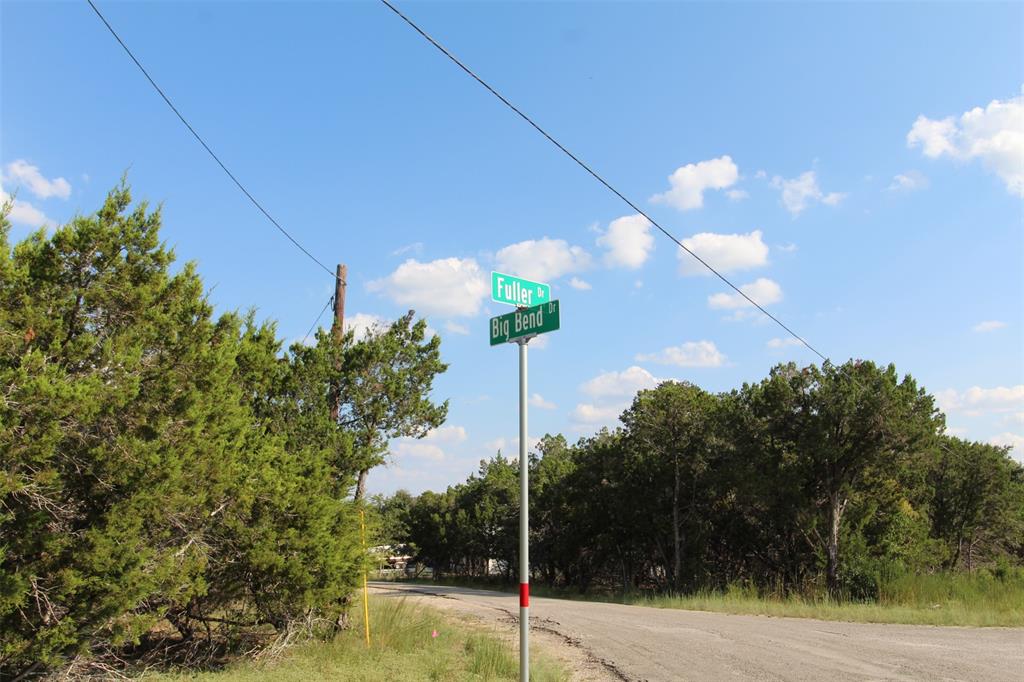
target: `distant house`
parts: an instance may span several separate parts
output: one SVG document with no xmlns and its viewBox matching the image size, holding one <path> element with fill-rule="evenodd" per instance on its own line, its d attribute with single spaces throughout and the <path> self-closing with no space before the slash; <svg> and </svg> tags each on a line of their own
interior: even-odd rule
<svg viewBox="0 0 1024 682">
<path fill-rule="evenodd" d="M 370 553 L 375 557 L 377 565 L 377 572 L 380 577 L 400 577 L 404 575 L 412 575 L 417 576 L 422 573 L 422 568 L 417 568 L 418 564 L 413 561 L 414 558 L 409 547 L 405 545 L 382 545 L 370 548 Z"/>
</svg>

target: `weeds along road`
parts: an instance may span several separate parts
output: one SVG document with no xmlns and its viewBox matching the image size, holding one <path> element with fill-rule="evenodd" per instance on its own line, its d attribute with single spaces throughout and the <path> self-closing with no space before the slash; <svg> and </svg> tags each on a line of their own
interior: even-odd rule
<svg viewBox="0 0 1024 682">
<path fill-rule="evenodd" d="M 575 650 L 561 658 L 574 663 L 577 679 L 664 680 L 946 680 L 1024 680 L 1024 628 L 969 628 L 852 623 L 803 619 L 734 615 L 531 597 L 531 623 L 543 644 Z M 457 587 L 371 583 L 380 598 L 412 597 L 433 606 L 467 614 L 514 633 L 519 596 Z"/>
</svg>

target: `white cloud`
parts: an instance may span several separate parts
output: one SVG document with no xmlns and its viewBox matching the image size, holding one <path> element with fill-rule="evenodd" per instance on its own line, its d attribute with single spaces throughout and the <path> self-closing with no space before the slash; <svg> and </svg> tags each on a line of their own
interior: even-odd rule
<svg viewBox="0 0 1024 682">
<path fill-rule="evenodd" d="M 424 248 L 424 244 L 421 242 L 413 242 L 415 243 L 408 244 L 398 248 L 391 253 L 392 256 L 400 256 L 410 252 L 416 255 L 421 254 Z"/>
<path fill-rule="evenodd" d="M 918 171 L 912 170 L 904 174 L 897 174 L 888 188 L 889 191 L 896 191 L 909 192 L 929 187 L 929 179 Z"/>
<path fill-rule="evenodd" d="M 389 447 L 389 454 L 395 457 L 421 459 L 438 462 L 448 459 L 448 455 L 443 446 L 451 446 L 467 441 L 467 432 L 463 426 L 443 426 L 428 431 L 424 437 L 419 439 L 405 437 L 392 440 Z"/>
<path fill-rule="evenodd" d="M 786 337 L 784 338 L 772 338 L 767 343 L 767 347 L 774 349 L 780 349 L 788 347 L 801 346 L 803 345 L 798 339 L 790 337 Z"/>
<path fill-rule="evenodd" d="M 468 335 L 470 332 L 468 327 L 450 320 L 445 323 L 444 328 L 451 333 L 462 335 Z"/>
<path fill-rule="evenodd" d="M 1019 456 L 1024 455 L 1024 435 L 1017 434 L 1009 432 L 1006 432 L 996 435 L 989 439 L 989 444 L 1000 446 L 1008 446 Z"/>
<path fill-rule="evenodd" d="M 432 443 L 424 442 L 413 439 L 398 439 L 390 444 L 389 453 L 392 457 L 422 459 L 438 462 L 442 461 L 446 459 L 446 454 L 442 448 Z"/>
<path fill-rule="evenodd" d="M 780 251 L 790 253 L 795 252 L 799 249 L 797 245 L 793 243 L 788 243 L 790 244 L 776 246 L 775 248 Z"/>
<path fill-rule="evenodd" d="M 1024 94 L 1004 101 L 993 100 L 984 109 L 976 107 L 962 114 L 958 121 L 951 116 L 940 120 L 934 120 L 922 115 L 918 116 L 907 136 L 907 145 L 912 148 L 920 146 L 925 156 L 932 158 L 947 156 L 960 161 L 980 160 L 988 169 L 1000 177 L 1011 194 L 1024 197 Z"/>
<path fill-rule="evenodd" d="M 924 155 L 930 158 L 936 158 L 944 154 L 956 155 L 957 151 L 952 139 L 957 131 L 957 126 L 952 117 L 941 120 L 932 120 L 920 114 L 906 137 L 908 147 L 922 146 Z"/>
<path fill-rule="evenodd" d="M 461 426 L 450 425 L 438 427 L 429 431 L 421 440 L 426 442 L 449 443 L 460 443 L 466 441 L 467 437 L 467 432 L 465 428 Z"/>
<path fill-rule="evenodd" d="M 535 350 L 543 350 L 547 348 L 550 342 L 552 334 L 543 334 L 530 339 L 528 344 L 530 349 Z"/>
<path fill-rule="evenodd" d="M 382 333 L 388 329 L 391 323 L 387 320 L 377 315 L 364 313 L 358 313 L 346 316 L 344 326 L 346 332 L 353 330 L 355 341 L 365 340 L 369 335 Z M 310 345 L 315 343 L 315 331 L 314 334 L 296 339 L 294 342 L 304 345 Z M 326 327 L 330 328 L 330 321 Z"/>
<path fill-rule="evenodd" d="M 714 343 L 706 340 L 686 342 L 678 346 L 668 347 L 659 352 L 651 354 L 640 354 L 636 356 L 636 361 L 647 361 L 684 367 L 719 367 L 724 365 L 727 359 L 725 355 L 719 351 Z"/>
<path fill-rule="evenodd" d="M 486 451 L 491 452 L 505 451 L 507 447 L 508 443 L 507 439 L 503 437 L 499 437 L 483 443 L 483 447 Z"/>
<path fill-rule="evenodd" d="M 16 224 L 25 225 L 34 228 L 55 226 L 55 222 L 49 218 L 40 210 L 28 202 L 11 196 L 5 192 L 2 186 L 0 186 L 0 206 L 7 204 L 10 200 L 11 207 L 8 217 L 12 223 Z"/>
<path fill-rule="evenodd" d="M 599 375 L 581 385 L 580 390 L 593 398 L 624 397 L 633 397 L 639 390 L 654 388 L 661 380 L 656 378 L 648 371 L 638 366 L 632 366 L 621 372 L 607 372 Z"/>
<path fill-rule="evenodd" d="M 386 330 L 391 325 L 388 321 L 381 317 L 373 314 L 359 313 L 352 315 L 346 316 L 344 326 L 346 331 L 353 331 L 355 340 L 361 340 L 372 334 L 377 334 Z"/>
<path fill-rule="evenodd" d="M 735 234 L 699 233 L 682 240 L 682 244 L 720 272 L 727 273 L 763 266 L 768 263 L 768 246 L 763 242 L 761 230 L 755 230 L 747 234 Z M 711 272 L 683 249 L 677 249 L 677 256 L 680 262 L 680 273 L 686 275 L 707 275 Z"/>
<path fill-rule="evenodd" d="M 367 285 L 369 291 L 383 293 L 399 305 L 410 306 L 422 315 L 445 317 L 474 316 L 478 313 L 489 288 L 483 273 L 474 259 L 461 259 L 453 257 L 422 263 L 414 259 L 408 259 L 387 277 L 371 281 Z"/>
<path fill-rule="evenodd" d="M 726 191 L 726 195 L 730 200 L 735 201 L 739 201 L 745 199 L 749 197 L 749 193 L 747 191 L 738 189 L 735 189 Z"/>
<path fill-rule="evenodd" d="M 41 199 L 46 199 L 52 197 L 63 199 L 69 198 L 71 191 L 71 185 L 62 176 L 49 181 L 42 175 L 37 167 L 30 164 L 24 160 L 19 159 L 7 164 L 3 176 L 4 181 L 27 188 L 32 194 Z"/>
<path fill-rule="evenodd" d="M 569 283 L 572 288 L 579 290 L 591 290 L 592 286 L 587 282 L 581 279 L 576 277 L 572 277 Z"/>
<path fill-rule="evenodd" d="M 785 207 L 792 215 L 797 216 L 812 203 L 817 202 L 832 206 L 838 205 L 847 194 L 836 192 L 824 193 L 818 185 L 815 170 L 805 172 L 796 178 L 786 179 L 776 175 L 771 182 L 772 186 L 781 191 L 782 202 Z"/>
<path fill-rule="evenodd" d="M 605 372 L 579 386 L 580 391 L 590 397 L 592 402 L 578 403 L 569 415 L 572 421 L 572 429 L 582 431 L 601 426 L 609 426 L 616 422 L 619 416 L 629 405 L 632 398 L 641 390 L 654 388 L 664 380 L 654 377 L 649 371 L 637 366 L 632 366 L 621 372 Z"/>
<path fill-rule="evenodd" d="M 597 245 L 606 249 L 604 260 L 609 267 L 622 267 L 630 269 L 636 269 L 642 266 L 649 256 L 654 247 L 654 237 L 651 233 L 651 223 L 640 214 L 616 218 L 609 225 L 608 229 L 597 240 Z"/>
<path fill-rule="evenodd" d="M 665 203 L 683 211 L 701 208 L 703 204 L 703 193 L 709 189 L 725 189 L 735 184 L 739 178 L 738 168 L 729 155 L 679 167 L 669 178 L 671 189 L 663 193 L 652 196 L 650 200 L 655 203 Z"/>
<path fill-rule="evenodd" d="M 779 284 L 769 278 L 760 278 L 755 281 L 739 287 L 741 291 L 763 307 L 781 301 L 783 297 L 782 289 Z M 708 306 L 713 309 L 742 309 L 752 307 L 746 299 L 738 293 L 717 293 L 708 297 Z"/>
<path fill-rule="evenodd" d="M 623 411 L 628 407 L 628 403 L 623 403 L 614 405 L 602 406 L 586 403 L 580 403 L 570 412 L 570 416 L 577 426 L 592 427 L 596 425 L 606 425 L 616 421 Z"/>
<path fill-rule="evenodd" d="M 1020 411 L 1006 417 L 1006 421 L 1013 423 L 1020 424 L 1024 424 L 1024 411 Z"/>
<path fill-rule="evenodd" d="M 591 257 L 582 247 L 569 245 L 565 240 L 545 238 L 538 240 L 527 240 L 507 246 L 496 253 L 497 270 L 528 279 L 546 282 L 562 276 L 587 269 L 590 265 Z"/>
<path fill-rule="evenodd" d="M 517 436 L 511 438 L 499 437 L 483 443 L 483 448 L 487 451 L 492 453 L 501 450 L 505 456 L 517 457 L 519 445 L 519 440 Z M 531 450 L 535 449 L 540 441 L 540 437 L 529 437 L 527 441 L 527 447 Z"/>
<path fill-rule="evenodd" d="M 953 388 L 937 391 L 934 396 L 936 403 L 943 412 L 948 413 L 959 407 L 959 393 Z"/>
<path fill-rule="evenodd" d="M 1005 322 L 996 320 L 990 320 L 986 321 L 983 321 L 979 323 L 972 328 L 975 333 L 984 333 L 994 331 L 1003 328 L 1007 326 Z"/>
<path fill-rule="evenodd" d="M 1009 387 L 997 387 L 988 389 L 977 387 L 973 387 L 967 390 L 963 396 L 965 403 L 969 406 L 982 408 L 987 407 L 997 407 L 1008 404 L 1024 405 L 1024 383 Z"/>
<path fill-rule="evenodd" d="M 547 400 L 539 393 L 533 393 L 528 400 L 529 405 L 540 408 L 540 409 L 553 410 L 558 407 L 552 402 Z"/>
<path fill-rule="evenodd" d="M 974 386 L 961 393 L 952 388 L 937 392 L 935 396 L 937 404 L 944 412 L 961 411 L 970 416 L 976 416 L 989 412 L 1014 412 L 1024 408 L 1024 384 L 1019 384 L 1014 386 L 986 388 Z"/>
</svg>

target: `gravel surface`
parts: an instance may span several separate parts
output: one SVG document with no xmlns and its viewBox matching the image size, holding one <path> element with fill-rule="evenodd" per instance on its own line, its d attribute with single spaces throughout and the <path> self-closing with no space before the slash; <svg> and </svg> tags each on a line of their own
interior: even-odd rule
<svg viewBox="0 0 1024 682">
<path fill-rule="evenodd" d="M 1024 681 L 1024 628 L 969 628 L 856 623 L 737 615 L 531 597 L 531 624 L 540 645 L 569 664 L 576 679 L 585 680 L 858 680 L 947 680 Z M 409 596 L 507 628 L 510 635 L 515 631 L 519 595 L 454 587 L 373 583 L 374 590 L 383 596 Z"/>
</svg>

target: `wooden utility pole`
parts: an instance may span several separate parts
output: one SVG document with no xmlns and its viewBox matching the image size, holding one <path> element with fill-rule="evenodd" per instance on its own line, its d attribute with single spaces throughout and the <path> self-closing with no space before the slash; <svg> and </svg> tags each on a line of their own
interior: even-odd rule
<svg viewBox="0 0 1024 682">
<path fill-rule="evenodd" d="M 347 267 L 343 264 L 337 264 L 336 269 L 336 275 L 334 299 L 334 319 L 332 327 L 332 333 L 336 341 L 340 342 L 344 335 L 344 313 L 347 276 Z M 341 395 L 339 384 L 341 367 L 340 354 L 336 370 L 338 375 L 331 383 L 330 389 L 332 393 L 330 402 L 331 418 L 336 424 L 340 413 Z M 346 595 L 342 600 L 343 607 L 338 616 L 335 626 L 336 632 L 347 629 L 349 622 L 348 607 L 351 597 Z M 369 644 L 369 632 L 367 624 L 367 640 Z M 365 621 L 368 623 L 368 613 Z"/>
<path fill-rule="evenodd" d="M 344 334 L 344 316 L 347 275 L 347 266 L 339 263 L 336 268 L 336 276 L 334 300 L 334 320 L 332 331 L 336 340 L 340 341 Z M 341 397 L 340 393 L 335 388 L 335 394 L 331 406 L 331 418 L 336 421 L 339 417 Z M 340 370 L 340 366 L 336 368 Z"/>
<path fill-rule="evenodd" d="M 345 333 L 343 329 L 347 273 L 347 267 L 343 264 L 338 264 L 336 268 L 336 276 L 334 300 L 334 323 L 333 330 L 336 337 L 340 337 Z"/>
</svg>

